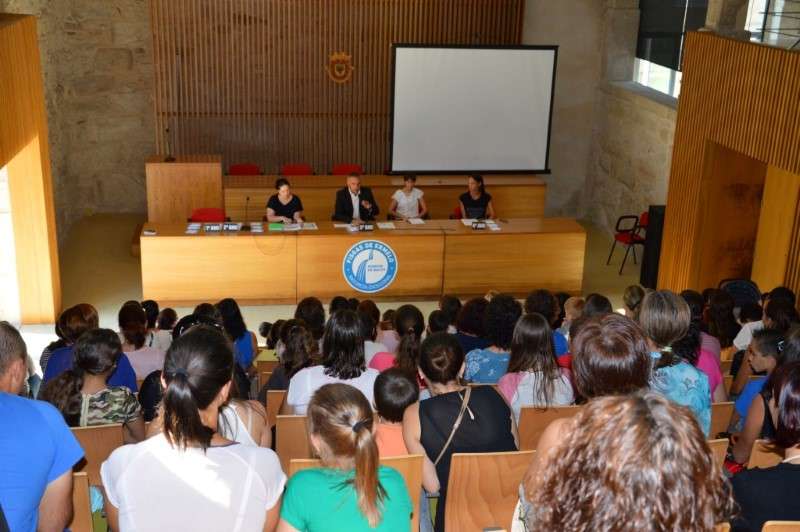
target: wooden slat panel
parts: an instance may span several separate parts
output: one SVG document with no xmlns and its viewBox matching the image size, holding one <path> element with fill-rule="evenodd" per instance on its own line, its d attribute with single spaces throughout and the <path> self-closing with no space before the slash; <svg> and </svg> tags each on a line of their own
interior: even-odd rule
<svg viewBox="0 0 800 532">
<path fill-rule="evenodd" d="M 712 262 L 703 261 L 704 248 L 718 245 L 714 239 L 690 237 L 693 235 L 714 235 L 714 227 L 722 228 L 739 213 L 731 212 L 709 218 L 703 214 L 707 208 L 708 190 L 703 189 L 706 168 L 715 144 L 756 160 L 773 170 L 800 176 L 800 91 L 800 53 L 727 39 L 706 32 L 688 33 L 683 65 L 682 90 L 678 112 L 659 273 L 659 287 L 676 290 L 705 288 Z M 784 275 L 770 275 L 767 282 L 774 283 L 779 279 L 796 292 L 800 288 L 800 214 L 792 212 L 790 218 L 794 221 L 790 237 L 782 240 L 789 249 L 772 249 L 772 252 L 787 256 Z M 776 224 L 775 216 L 786 218 L 785 209 L 761 210 L 760 224 Z M 755 258 L 754 268 L 758 271 L 759 257 Z M 756 248 L 767 245 L 757 241 Z M 768 290 L 774 286 L 760 286 Z"/>
<path fill-rule="evenodd" d="M 524 0 L 370 0 L 150 0 L 155 64 L 156 143 L 159 153 L 222 153 L 225 169 L 234 162 L 254 162 L 268 173 L 277 173 L 281 165 L 288 162 L 309 162 L 318 174 L 328 173 L 335 162 L 356 162 L 372 173 L 383 173 L 389 160 L 387 146 L 390 98 L 391 42 L 519 44 Z M 352 82 L 339 85 L 330 80 L 325 70 L 331 53 L 342 51 L 351 55 L 354 69 Z"/>
</svg>

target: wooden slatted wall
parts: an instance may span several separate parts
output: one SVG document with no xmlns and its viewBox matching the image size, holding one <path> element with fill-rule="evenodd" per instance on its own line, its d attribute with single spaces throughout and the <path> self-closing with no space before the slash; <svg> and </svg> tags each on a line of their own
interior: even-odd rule
<svg viewBox="0 0 800 532">
<path fill-rule="evenodd" d="M 792 173 L 800 175 L 800 53 L 720 37 L 710 33 L 689 33 L 683 63 L 683 79 L 679 103 L 659 274 L 659 287 L 680 290 L 687 288 L 705 289 L 697 284 L 700 277 L 698 262 L 701 248 L 712 243 L 697 241 L 693 236 L 699 234 L 698 227 L 703 207 L 701 183 L 708 142 L 712 142 Z M 800 292 L 800 218 L 794 224 L 784 282 Z M 711 223 L 725 224 L 724 217 Z"/>
<path fill-rule="evenodd" d="M 368 173 L 383 173 L 388 163 L 388 132 L 390 97 L 391 42 L 478 44 L 519 44 L 524 0 L 150 0 L 154 44 L 156 137 L 160 154 L 222 153 L 224 168 L 235 162 L 255 162 L 267 173 L 277 173 L 281 163 L 309 162 L 318 174 L 328 173 L 333 163 L 345 162 L 360 163 Z M 351 82 L 339 85 L 330 80 L 325 70 L 332 52 L 350 53 L 355 68 Z"/>
</svg>

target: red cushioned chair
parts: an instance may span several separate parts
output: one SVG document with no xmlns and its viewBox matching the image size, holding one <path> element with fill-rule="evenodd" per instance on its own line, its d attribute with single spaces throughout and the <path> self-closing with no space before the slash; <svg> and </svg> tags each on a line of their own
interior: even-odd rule
<svg viewBox="0 0 800 532">
<path fill-rule="evenodd" d="M 193 222 L 210 223 L 227 221 L 224 210 L 219 208 L 199 208 L 193 210 L 188 222 Z"/>
<path fill-rule="evenodd" d="M 290 164 L 284 164 L 281 168 L 281 175 L 286 176 L 295 176 L 310 175 L 314 175 L 314 171 L 310 164 L 304 163 L 292 163 Z"/>
<path fill-rule="evenodd" d="M 332 175 L 342 176 L 343 175 L 353 175 L 351 174 L 361 175 L 363 174 L 363 170 L 362 166 L 358 164 L 343 163 L 341 164 L 334 164 L 332 171 Z"/>
<path fill-rule="evenodd" d="M 618 242 L 626 246 L 626 252 L 619 271 L 619 275 L 621 275 L 629 254 L 633 249 L 633 256 L 634 264 L 637 264 L 635 245 L 642 245 L 644 248 L 645 240 L 642 231 L 646 231 L 649 221 L 649 216 L 648 212 L 643 212 L 640 216 L 632 215 L 626 215 L 619 217 L 616 223 L 614 239 L 607 263 L 609 265 L 616 246 Z"/>
<path fill-rule="evenodd" d="M 261 170 L 259 166 L 255 164 L 247 163 L 240 163 L 236 164 L 232 164 L 229 168 L 228 175 L 240 175 L 244 176 L 255 175 L 261 175 Z"/>
</svg>

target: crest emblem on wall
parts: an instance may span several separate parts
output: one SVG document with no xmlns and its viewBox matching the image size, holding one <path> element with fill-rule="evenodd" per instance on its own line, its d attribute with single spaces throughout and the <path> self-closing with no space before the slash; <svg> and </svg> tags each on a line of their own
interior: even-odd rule
<svg viewBox="0 0 800 532">
<path fill-rule="evenodd" d="M 352 56 L 344 52 L 333 52 L 329 58 L 329 63 L 326 67 L 326 70 L 331 80 L 338 84 L 348 83 L 351 79 L 354 68 L 352 64 Z"/>
</svg>

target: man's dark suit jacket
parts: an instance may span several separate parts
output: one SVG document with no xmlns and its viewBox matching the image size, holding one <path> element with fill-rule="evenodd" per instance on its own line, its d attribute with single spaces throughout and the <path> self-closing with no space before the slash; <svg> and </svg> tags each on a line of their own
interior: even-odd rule
<svg viewBox="0 0 800 532">
<path fill-rule="evenodd" d="M 332 217 L 334 221 L 349 223 L 353 220 L 353 207 L 351 198 L 348 187 L 345 187 L 337 191 L 335 205 L 334 213 Z M 374 198 L 370 188 L 361 186 L 359 200 L 359 204 L 364 201 L 368 201 L 371 205 L 371 209 L 366 209 L 360 204 L 360 219 L 366 221 L 374 220 L 379 213 L 379 208 Z"/>
</svg>

